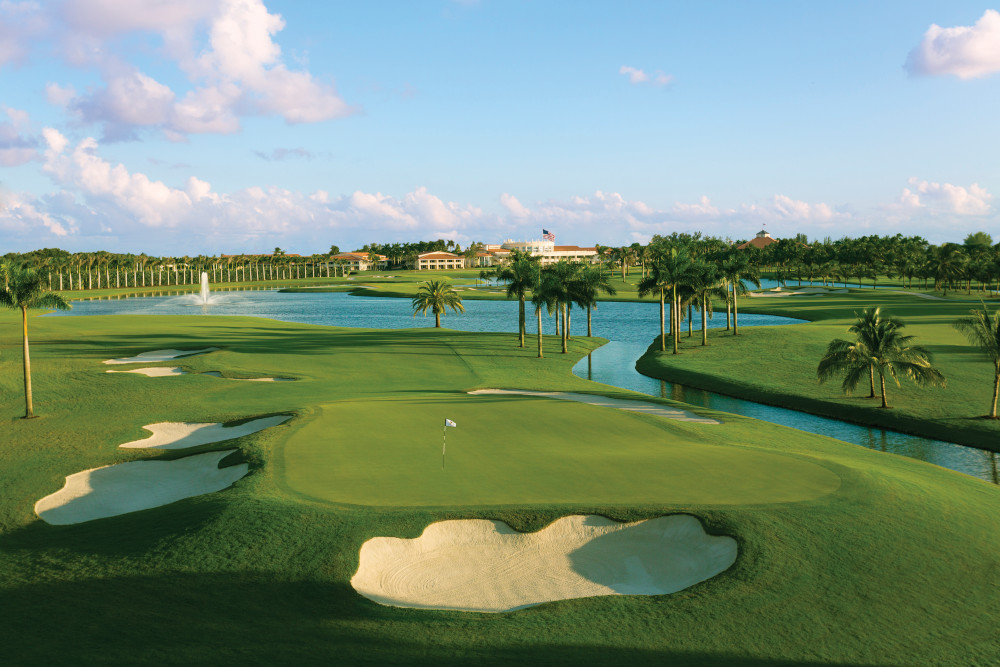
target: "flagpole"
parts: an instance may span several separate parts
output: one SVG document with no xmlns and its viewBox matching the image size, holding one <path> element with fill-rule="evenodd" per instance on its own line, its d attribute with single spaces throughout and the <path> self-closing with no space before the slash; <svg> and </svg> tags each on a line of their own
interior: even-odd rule
<svg viewBox="0 0 1000 667">
<path fill-rule="evenodd" d="M 445 468 L 445 461 L 446 441 L 447 423 L 443 429 L 443 435 L 442 458 L 442 470 L 446 469 Z"/>
</svg>

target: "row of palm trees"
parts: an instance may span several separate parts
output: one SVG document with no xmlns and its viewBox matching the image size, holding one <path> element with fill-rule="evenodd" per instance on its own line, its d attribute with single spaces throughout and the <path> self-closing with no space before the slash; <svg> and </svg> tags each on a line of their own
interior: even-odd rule
<svg viewBox="0 0 1000 667">
<path fill-rule="evenodd" d="M 914 279 L 922 281 L 925 289 L 932 285 L 937 291 L 962 288 L 969 292 L 976 288 L 982 291 L 1000 291 L 1000 243 L 994 245 L 991 236 L 983 231 L 968 234 L 963 243 L 948 242 L 935 246 L 919 236 L 869 236 L 808 242 L 804 235 L 779 239 L 762 248 L 750 246 L 742 250 L 759 272 L 771 275 L 783 283 L 793 279 L 847 284 L 868 279 L 875 288 L 881 278 L 900 279 L 912 288 Z M 668 237 L 654 236 L 649 245 L 634 244 L 620 247 L 598 247 L 598 258 L 613 276 L 617 270 L 623 282 L 636 266 L 644 279 L 655 259 L 658 245 L 684 246 L 708 255 L 717 255 L 735 246 L 731 243 L 714 237 L 704 238 L 699 234 L 673 234 Z"/>
<path fill-rule="evenodd" d="M 34 269 L 46 278 L 49 290 L 86 290 L 127 287 L 156 287 L 199 284 L 201 272 L 207 273 L 212 283 L 237 282 L 256 282 L 272 280 L 286 280 L 346 275 L 350 265 L 346 260 L 334 259 L 328 255 L 290 256 L 277 249 L 272 255 L 259 255 L 155 257 L 146 255 L 116 254 L 105 252 L 71 254 L 64 251 L 36 252 L 7 257 L 14 265 Z"/>
</svg>

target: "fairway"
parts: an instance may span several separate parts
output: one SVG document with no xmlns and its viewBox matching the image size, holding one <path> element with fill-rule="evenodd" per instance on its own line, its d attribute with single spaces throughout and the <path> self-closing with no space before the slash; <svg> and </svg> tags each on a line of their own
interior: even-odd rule
<svg viewBox="0 0 1000 667">
<path fill-rule="evenodd" d="M 841 482 L 834 472 L 801 456 L 784 455 L 753 448 L 712 444 L 714 425 L 676 425 L 672 420 L 546 398 L 489 395 L 473 396 L 428 394 L 417 397 L 329 403 L 321 406 L 282 448 L 278 473 L 290 490 L 314 499 L 350 504 L 392 506 L 488 505 L 589 503 L 656 503 L 722 505 L 794 502 L 813 499 L 837 490 Z M 446 461 L 442 469 L 442 430 L 445 417 L 458 422 L 458 428 L 449 428 Z"/>
</svg>

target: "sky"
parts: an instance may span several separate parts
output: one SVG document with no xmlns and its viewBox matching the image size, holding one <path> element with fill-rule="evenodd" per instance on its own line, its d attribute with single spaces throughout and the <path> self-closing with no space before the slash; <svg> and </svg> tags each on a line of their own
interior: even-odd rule
<svg viewBox="0 0 1000 667">
<path fill-rule="evenodd" d="M 0 0 L 0 253 L 47 247 L 170 255 L 266 252 L 276 248 L 308 254 L 378 243 L 452 239 L 460 243 L 537 239 L 547 228 L 561 245 L 626 245 L 677 231 L 746 240 L 763 228 L 777 238 L 805 234 L 811 239 L 903 233 L 941 244 L 983 229 L 1000 239 L 1000 6 L 938 1 L 597 2 L 542 0 L 420 0 L 312 3 L 269 0 Z"/>
</svg>

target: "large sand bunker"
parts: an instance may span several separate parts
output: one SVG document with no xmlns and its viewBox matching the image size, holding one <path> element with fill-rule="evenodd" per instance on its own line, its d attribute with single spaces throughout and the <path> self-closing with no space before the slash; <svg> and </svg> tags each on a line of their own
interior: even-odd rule
<svg viewBox="0 0 1000 667">
<path fill-rule="evenodd" d="M 178 376 L 187 374 L 181 367 L 149 367 L 147 368 L 141 368 L 122 371 L 108 370 L 104 372 L 109 373 L 131 373 L 144 375 L 148 377 L 155 377 Z"/>
<path fill-rule="evenodd" d="M 291 418 L 287 414 L 256 419 L 236 426 L 227 427 L 219 423 L 164 422 L 145 425 L 144 429 L 151 431 L 153 435 L 144 439 L 124 443 L 118 446 L 124 448 L 183 449 L 228 440 L 257 432 L 282 423 Z"/>
<path fill-rule="evenodd" d="M 150 363 L 170 360 L 218 350 L 220 348 L 214 347 L 210 347 L 197 350 L 184 350 L 170 349 L 158 350 L 141 353 L 133 357 L 105 360 L 103 364 L 113 364 Z"/>
<path fill-rule="evenodd" d="M 519 533 L 502 522 L 483 520 L 451 520 L 432 524 L 416 539 L 380 537 L 370 539 L 361 546 L 359 569 L 350 582 L 360 594 L 381 604 L 403 607 L 489 612 L 511 611 L 551 601 L 605 595 L 659 595 L 677 592 L 723 572 L 737 560 L 737 541 L 731 537 L 706 535 L 699 520 L 689 515 L 675 515 L 632 523 L 620 523 L 598 516 L 566 516 L 536 533 Z"/>
<path fill-rule="evenodd" d="M 646 414 L 650 414 L 670 419 L 705 424 L 722 424 L 718 420 L 699 416 L 689 411 L 678 408 L 669 407 L 662 404 L 646 401 L 612 398 L 604 396 L 566 392 L 545 392 L 521 390 L 484 389 L 467 392 L 472 395 L 524 395 L 575 401 L 605 407 Z"/>
<path fill-rule="evenodd" d="M 40 518 L 50 524 L 61 525 L 73 524 L 166 505 L 179 500 L 225 489 L 247 474 L 249 466 L 245 463 L 220 469 L 217 464 L 236 449 L 230 449 L 191 456 L 172 461 L 136 461 L 87 470 L 68 476 L 62 490 L 38 500 L 34 509 Z"/>
</svg>

